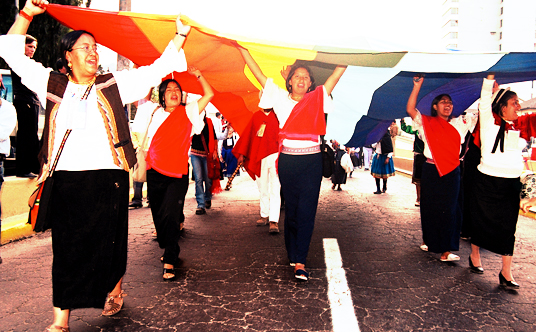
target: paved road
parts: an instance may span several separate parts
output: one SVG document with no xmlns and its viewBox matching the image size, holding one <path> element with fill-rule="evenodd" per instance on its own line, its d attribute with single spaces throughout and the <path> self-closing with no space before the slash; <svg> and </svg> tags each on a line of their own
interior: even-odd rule
<svg viewBox="0 0 536 332">
<path fill-rule="evenodd" d="M 188 191 L 186 206 L 186 232 L 180 241 L 182 262 L 175 283 L 162 282 L 160 257 L 162 252 L 151 236 L 153 228 L 149 208 L 130 211 L 129 262 L 123 285 L 127 293 L 124 309 L 114 317 L 102 317 L 98 309 L 74 310 L 71 319 L 71 331 L 349 331 L 351 322 L 357 320 L 360 331 L 536 331 L 536 297 L 535 268 L 536 220 L 520 216 L 514 261 L 514 275 L 522 287 L 518 292 L 501 290 L 497 285 L 501 257 L 482 251 L 485 274 L 477 275 L 469 273 L 467 259 L 470 249 L 469 243 L 462 240 L 459 254 L 463 259 L 458 263 L 441 263 L 436 255 L 422 252 L 419 248 L 421 239 L 419 211 L 414 205 L 415 194 L 409 178 L 399 174 L 389 180 L 387 195 L 373 195 L 374 182 L 369 173 L 357 170 L 340 192 L 332 191 L 329 179 L 323 182 L 315 229 L 307 265 L 312 277 L 308 283 L 296 283 L 286 257 L 283 235 L 268 235 L 268 228 L 254 226 L 258 213 L 257 192 L 254 183 L 246 176 L 237 177 L 232 189 L 216 196 L 207 215 L 195 216 L 194 186 Z M 42 331 L 52 320 L 50 267 L 52 259 L 50 232 L 2 246 L 1 252 L 4 262 L 0 267 L 0 331 Z M 329 285 L 327 275 L 332 275 L 325 260 L 324 239 L 336 239 L 342 260 L 344 282 Z M 342 292 L 353 302 L 353 310 L 337 313 L 344 301 L 334 300 L 330 303 L 328 293 L 347 284 L 350 292 Z"/>
</svg>

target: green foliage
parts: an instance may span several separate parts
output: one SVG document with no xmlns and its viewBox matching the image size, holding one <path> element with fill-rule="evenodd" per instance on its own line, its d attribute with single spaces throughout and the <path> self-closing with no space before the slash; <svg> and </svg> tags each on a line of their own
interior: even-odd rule
<svg viewBox="0 0 536 332">
<path fill-rule="evenodd" d="M 33 58 L 37 61 L 42 63 L 46 67 L 54 68 L 56 60 L 60 57 L 59 48 L 61 37 L 71 30 L 62 25 L 46 13 L 33 18 L 27 33 L 33 36 L 38 40 L 38 45 L 37 50 Z M 0 34 L 6 34 L 9 29 L 15 20 L 17 9 L 13 1 L 2 0 L 0 3 Z M 54 0 L 48 2 L 65 5 L 79 6 L 83 0 Z M 0 58 L 0 68 L 9 68 L 4 61 Z M 24 8 L 25 0 L 20 0 L 20 9 Z"/>
</svg>

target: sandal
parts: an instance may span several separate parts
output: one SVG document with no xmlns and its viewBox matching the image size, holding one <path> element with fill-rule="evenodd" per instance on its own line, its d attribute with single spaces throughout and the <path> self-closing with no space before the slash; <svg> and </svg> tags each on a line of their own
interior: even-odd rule
<svg viewBox="0 0 536 332">
<path fill-rule="evenodd" d="M 172 281 L 176 278 L 175 271 L 174 267 L 170 268 L 165 268 L 164 266 L 163 271 L 163 280 L 166 281 Z M 171 277 L 167 277 L 164 275 L 169 274 L 173 275 Z"/>
<path fill-rule="evenodd" d="M 70 331 L 69 327 L 63 327 L 54 325 L 50 325 L 52 326 L 47 327 L 44 332 L 52 332 L 57 331 L 64 332 L 68 332 Z"/>
<path fill-rule="evenodd" d="M 123 305 L 123 298 L 128 295 L 122 290 L 121 291 L 118 295 L 108 295 L 105 304 L 102 314 L 104 316 L 111 316 L 117 314 L 121 309 Z M 119 299 L 119 303 L 115 303 L 115 299 Z"/>
<path fill-rule="evenodd" d="M 295 271 L 295 278 L 299 280 L 300 281 L 307 281 L 309 276 L 309 273 L 302 269 L 299 269 Z"/>
</svg>

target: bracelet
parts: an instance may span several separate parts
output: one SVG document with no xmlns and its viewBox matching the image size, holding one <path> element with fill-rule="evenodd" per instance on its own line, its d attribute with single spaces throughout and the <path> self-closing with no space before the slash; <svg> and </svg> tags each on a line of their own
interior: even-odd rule
<svg viewBox="0 0 536 332">
<path fill-rule="evenodd" d="M 27 14 L 24 10 L 20 10 L 19 15 L 26 19 L 30 22 L 33 20 L 33 17 Z"/>
<path fill-rule="evenodd" d="M 199 80 L 202 76 L 203 75 L 199 75 L 198 77 L 197 75 L 197 80 Z"/>
<path fill-rule="evenodd" d="M 185 38 L 187 37 L 187 35 L 183 33 L 176 32 L 176 35 L 179 35 Z"/>
</svg>

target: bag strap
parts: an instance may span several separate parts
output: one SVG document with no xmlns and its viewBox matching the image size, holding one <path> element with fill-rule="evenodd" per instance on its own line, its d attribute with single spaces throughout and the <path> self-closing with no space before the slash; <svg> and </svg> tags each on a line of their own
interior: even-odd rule
<svg viewBox="0 0 536 332">
<path fill-rule="evenodd" d="M 201 138 L 205 151 L 207 155 L 207 159 L 208 161 L 208 157 L 210 153 L 210 152 L 208 148 L 204 137 L 203 133 L 202 131 L 200 135 L 201 137 Z"/>
<path fill-rule="evenodd" d="M 149 128 L 152 121 L 153 117 L 155 113 L 158 109 L 161 106 L 157 106 L 153 112 L 152 112 L 150 120 L 147 126 L 147 128 L 145 132 L 144 139 L 143 137 L 142 143 L 140 147 L 143 148 L 145 145 L 147 139 L 148 133 Z"/>
</svg>

